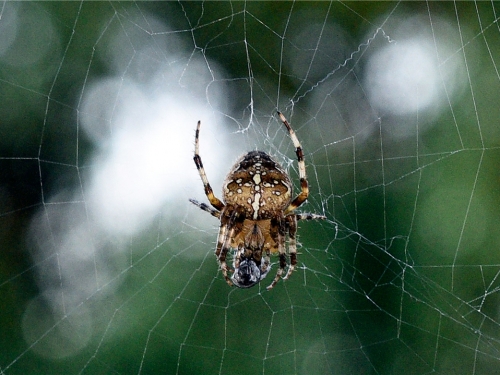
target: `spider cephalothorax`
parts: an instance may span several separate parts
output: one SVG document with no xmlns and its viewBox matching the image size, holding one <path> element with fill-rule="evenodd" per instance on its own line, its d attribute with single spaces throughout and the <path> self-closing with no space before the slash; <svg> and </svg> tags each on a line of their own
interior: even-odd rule
<svg viewBox="0 0 500 375">
<path fill-rule="evenodd" d="M 206 176 L 199 153 L 199 140 L 200 122 L 198 122 L 195 140 L 195 153 L 194 160 L 205 188 L 205 193 L 214 209 L 205 204 L 193 200 L 189 200 L 221 221 L 215 252 L 224 276 L 228 284 L 244 288 L 252 287 L 261 281 L 270 270 L 270 254 L 279 253 L 279 268 L 275 277 L 268 289 L 272 289 L 282 276 L 287 264 L 286 238 L 288 234 L 288 251 L 290 262 L 287 272 L 283 279 L 287 279 L 293 271 L 297 262 L 296 235 L 298 219 L 324 219 L 324 216 L 312 214 L 296 214 L 292 212 L 307 199 L 309 192 L 302 149 L 296 135 L 283 115 L 277 112 L 287 129 L 294 144 L 298 161 L 301 190 L 300 194 L 292 201 L 292 183 L 284 169 L 267 153 L 260 151 L 251 151 L 242 156 L 234 165 L 228 174 L 223 185 L 223 202 L 215 196 Z M 229 269 L 226 263 L 227 254 L 230 249 L 234 250 L 233 264 L 234 270 Z M 233 272 L 232 276 L 228 277 L 228 272 Z"/>
</svg>

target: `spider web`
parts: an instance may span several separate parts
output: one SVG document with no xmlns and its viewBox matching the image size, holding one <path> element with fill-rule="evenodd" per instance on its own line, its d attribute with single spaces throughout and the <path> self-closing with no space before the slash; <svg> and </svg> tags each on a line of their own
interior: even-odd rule
<svg viewBox="0 0 500 375">
<path fill-rule="evenodd" d="M 323 374 L 400 373 L 499 374 L 500 357 L 499 164 L 500 31 L 498 3 L 486 2 L 355 2 L 56 2 L 0 2 L 0 166 L 0 228 L 2 255 L 0 266 L 0 374 L 34 373 Z M 286 114 L 304 148 L 311 194 L 299 211 L 327 215 L 327 221 L 300 222 L 298 268 L 288 281 L 280 281 L 272 291 L 265 290 L 276 270 L 276 259 L 269 277 L 260 285 L 247 290 L 227 287 L 213 255 L 217 233 L 217 220 L 189 203 L 189 197 L 207 202 L 192 157 L 196 122 L 201 119 L 200 150 L 209 180 L 217 193 L 233 161 L 244 152 L 256 149 L 270 153 L 288 169 L 298 191 L 298 172 L 293 145 L 276 115 L 277 109 Z"/>
</svg>

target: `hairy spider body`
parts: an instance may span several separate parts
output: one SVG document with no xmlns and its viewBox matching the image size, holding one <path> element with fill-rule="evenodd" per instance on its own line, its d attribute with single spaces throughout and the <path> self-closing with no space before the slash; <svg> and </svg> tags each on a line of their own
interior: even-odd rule
<svg viewBox="0 0 500 375">
<path fill-rule="evenodd" d="M 302 149 L 296 135 L 283 115 L 277 112 L 286 127 L 294 144 L 298 162 L 301 187 L 301 193 L 292 201 L 293 186 L 290 178 L 280 164 L 264 151 L 250 151 L 238 159 L 228 174 L 223 185 L 223 201 L 219 200 L 214 194 L 206 176 L 199 153 L 199 134 L 201 122 L 198 122 L 195 141 L 195 153 L 194 160 L 205 188 L 205 192 L 214 210 L 207 205 L 194 200 L 190 201 L 219 219 L 221 223 L 215 252 L 224 276 L 228 284 L 244 288 L 252 287 L 261 281 L 270 271 L 270 254 L 279 253 L 279 268 L 273 282 L 268 286 L 269 290 L 282 278 L 287 279 L 293 271 L 297 262 L 296 236 L 297 220 L 304 219 L 324 219 L 324 216 L 312 214 L 293 214 L 292 212 L 306 200 L 309 192 Z M 234 249 L 233 265 L 234 271 L 229 269 L 226 263 L 227 254 L 230 249 Z M 287 264 L 287 254 L 285 246 L 286 235 L 288 235 L 288 250 L 290 262 L 286 275 L 282 276 Z M 228 272 L 233 272 L 232 276 L 228 277 Z"/>
</svg>

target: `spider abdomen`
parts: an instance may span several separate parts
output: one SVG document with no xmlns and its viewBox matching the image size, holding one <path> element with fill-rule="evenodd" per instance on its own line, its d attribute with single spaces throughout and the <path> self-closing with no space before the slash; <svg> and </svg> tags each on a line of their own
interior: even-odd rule
<svg viewBox="0 0 500 375">
<path fill-rule="evenodd" d="M 261 220 L 268 219 L 275 216 L 278 212 L 282 212 L 290 203 L 292 194 L 292 185 L 290 180 L 286 173 L 279 163 L 266 153 L 261 151 L 251 151 L 239 158 L 229 172 L 223 185 L 223 200 L 225 204 L 242 207 L 245 209 L 247 218 L 254 220 Z"/>
</svg>

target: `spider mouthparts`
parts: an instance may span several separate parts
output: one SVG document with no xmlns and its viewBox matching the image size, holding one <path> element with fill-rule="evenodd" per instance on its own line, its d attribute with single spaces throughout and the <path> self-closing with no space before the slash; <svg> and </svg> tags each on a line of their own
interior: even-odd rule
<svg viewBox="0 0 500 375">
<path fill-rule="evenodd" d="M 244 258 L 240 260 L 239 267 L 235 267 L 235 271 L 231 279 L 234 285 L 241 288 L 249 288 L 255 285 L 261 281 L 266 276 L 270 269 L 269 266 L 264 267 L 261 264 L 260 268 L 252 258 Z"/>
</svg>

